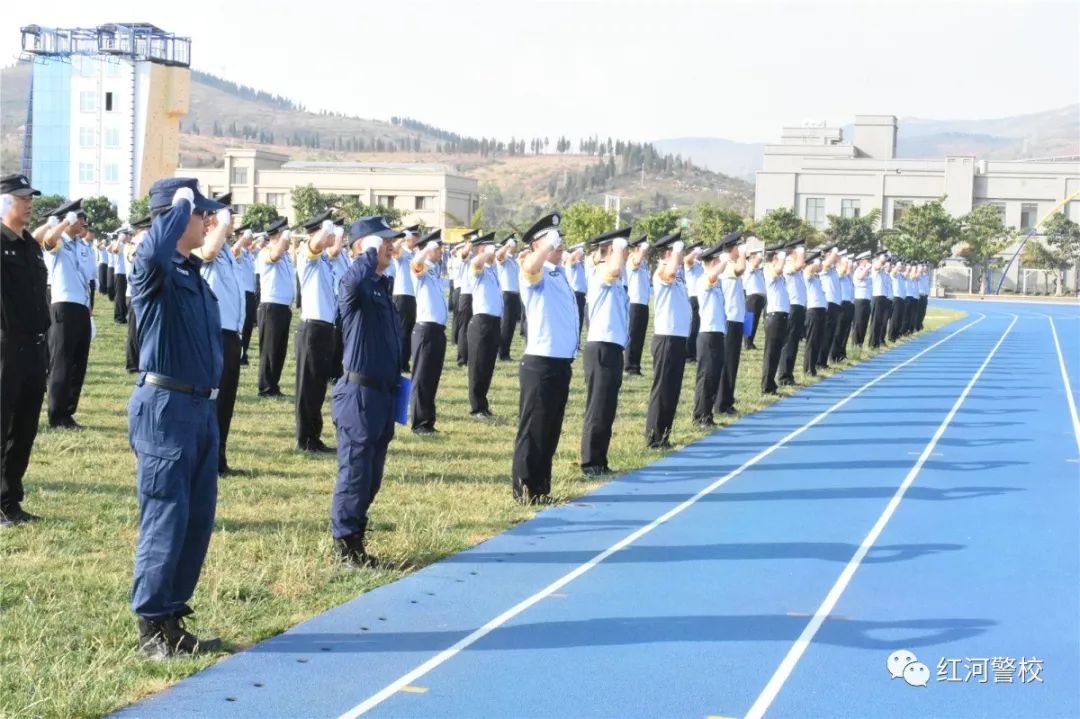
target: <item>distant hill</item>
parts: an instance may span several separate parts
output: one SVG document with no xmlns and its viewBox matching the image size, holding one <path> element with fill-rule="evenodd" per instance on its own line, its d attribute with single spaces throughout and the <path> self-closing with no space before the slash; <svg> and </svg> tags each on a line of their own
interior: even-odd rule
<svg viewBox="0 0 1080 719">
<path fill-rule="evenodd" d="M 637 214 L 709 200 L 749 213 L 754 189 L 747 182 L 699 167 L 687 160 L 647 144 L 616 142 L 610 146 L 596 138 L 580 141 L 575 149 L 566 138 L 479 138 L 464 136 L 413 119 L 395 117 L 388 121 L 310 112 L 291 100 L 197 71 L 193 72 L 189 113 L 181 120 L 181 167 L 220 166 L 226 148 L 243 146 L 264 148 L 302 160 L 421 161 L 454 165 L 458 172 L 485 182 L 485 213 L 503 219 L 528 217 L 541 210 L 582 199 L 602 203 L 605 193 L 621 196 L 623 210 Z M 30 66 L 23 64 L 3 69 L 0 79 L 3 89 L 2 124 L 3 168 L 17 167 L 24 127 Z"/>
<path fill-rule="evenodd" d="M 906 117 L 898 120 L 897 155 L 903 158 L 938 158 L 953 154 L 972 154 L 981 158 L 1007 160 L 1080 154 L 1080 105 L 1072 105 L 1034 113 L 984 120 L 940 120 Z M 711 170 L 753 181 L 753 175 L 761 166 L 765 143 L 742 143 L 719 138 L 676 138 L 653 141 L 664 152 L 677 153 Z M 852 138 L 853 125 L 843 127 L 845 142 Z M 779 131 L 767 141 L 779 141 Z"/>
</svg>

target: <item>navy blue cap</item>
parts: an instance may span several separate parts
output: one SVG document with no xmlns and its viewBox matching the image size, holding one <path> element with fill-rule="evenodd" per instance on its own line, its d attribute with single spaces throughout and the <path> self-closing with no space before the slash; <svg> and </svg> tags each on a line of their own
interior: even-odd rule
<svg viewBox="0 0 1080 719">
<path fill-rule="evenodd" d="M 703 251 L 700 257 L 701 261 L 708 261 L 724 254 L 725 249 L 721 242 L 708 248 Z"/>
<path fill-rule="evenodd" d="M 301 224 L 301 227 L 309 232 L 320 229 L 323 221 L 332 219 L 333 210 L 329 209 Z"/>
<path fill-rule="evenodd" d="M 15 196 L 20 196 L 41 195 L 41 192 L 33 188 L 29 180 L 25 175 L 16 173 L 7 175 L 0 179 L 0 194 L 9 194 Z"/>
<path fill-rule="evenodd" d="M 647 244 L 648 238 L 647 234 L 642 234 L 641 236 L 628 242 L 628 247 L 636 247 L 643 244 Z"/>
<path fill-rule="evenodd" d="M 422 238 L 421 243 L 425 244 L 430 241 L 434 241 L 442 244 L 442 229 L 436 229 L 427 235 Z"/>
<path fill-rule="evenodd" d="M 462 235 L 462 241 L 468 241 L 480 235 L 481 231 L 478 229 L 470 229 Z"/>
<path fill-rule="evenodd" d="M 622 228 L 606 232 L 596 236 L 589 240 L 587 244 L 591 249 L 598 249 L 611 244 L 617 238 L 629 239 L 631 232 L 631 228 L 629 225 Z"/>
<path fill-rule="evenodd" d="M 652 247 L 653 250 L 663 250 L 667 249 L 677 241 L 681 240 L 681 230 L 678 230 L 673 233 L 663 236 L 654 243 Z"/>
<path fill-rule="evenodd" d="M 495 239 L 496 233 L 492 232 L 476 238 L 472 242 L 473 247 L 480 246 L 492 244 L 495 244 Z"/>
<path fill-rule="evenodd" d="M 522 239 L 524 243 L 530 243 L 536 240 L 539 235 L 548 230 L 553 229 L 558 229 L 561 222 L 561 213 L 557 212 L 553 212 L 541 218 L 523 234 Z"/>
<path fill-rule="evenodd" d="M 743 243 L 743 231 L 735 231 L 726 235 L 721 239 L 720 246 L 724 249 L 729 249 Z"/>
<path fill-rule="evenodd" d="M 81 212 L 81 205 L 82 199 L 80 198 L 62 205 L 50 212 L 50 216 L 53 216 L 62 218 L 69 212 Z"/>
<path fill-rule="evenodd" d="M 284 230 L 288 224 L 288 219 L 285 217 L 277 217 L 268 224 L 264 231 L 269 236 Z"/>
<path fill-rule="evenodd" d="M 394 239 L 402 237 L 405 233 L 391 228 L 383 216 L 376 215 L 367 217 L 361 217 L 349 227 L 348 234 L 350 243 L 368 236 L 376 236 L 386 239 Z"/>
<path fill-rule="evenodd" d="M 228 207 L 223 204 L 205 197 L 198 189 L 198 181 L 194 178 L 178 178 L 160 179 L 151 186 L 149 194 L 149 206 L 151 210 L 170 207 L 176 191 L 185 187 L 193 190 L 195 209 L 212 212 Z"/>
</svg>

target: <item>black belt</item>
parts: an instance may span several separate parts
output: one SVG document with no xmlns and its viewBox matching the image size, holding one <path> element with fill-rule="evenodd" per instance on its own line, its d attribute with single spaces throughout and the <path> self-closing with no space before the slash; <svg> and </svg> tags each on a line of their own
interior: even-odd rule
<svg viewBox="0 0 1080 719">
<path fill-rule="evenodd" d="M 144 372 L 140 378 L 142 382 L 147 383 L 167 389 L 210 399 L 218 399 L 219 388 L 202 388 L 189 384 L 184 383 L 165 376 L 149 372 Z"/>
<path fill-rule="evenodd" d="M 311 324 L 319 326 L 331 327 L 335 327 L 334 323 L 325 321 L 309 319 L 301 321 L 306 324 Z"/>
<path fill-rule="evenodd" d="M 774 312 L 767 312 L 766 315 L 767 317 L 775 315 L 787 317 L 789 313 L 788 312 L 780 311 L 776 311 Z"/>
<path fill-rule="evenodd" d="M 396 393 L 398 386 L 398 382 L 385 382 L 356 372 L 348 371 L 346 375 L 347 382 L 379 390 L 388 393 Z"/>
<path fill-rule="evenodd" d="M 34 344 L 44 344 L 47 340 L 47 333 L 31 333 L 4 331 L 2 334 L 4 338 L 14 342 L 28 342 Z"/>
<path fill-rule="evenodd" d="M 436 328 L 445 329 L 445 325 L 440 323 L 434 322 L 417 322 L 415 326 L 422 327 L 429 327 Z"/>
</svg>

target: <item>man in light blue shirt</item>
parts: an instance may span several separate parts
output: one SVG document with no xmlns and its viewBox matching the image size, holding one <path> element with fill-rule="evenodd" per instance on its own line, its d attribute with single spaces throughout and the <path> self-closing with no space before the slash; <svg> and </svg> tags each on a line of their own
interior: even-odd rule
<svg viewBox="0 0 1080 719">
<path fill-rule="evenodd" d="M 237 262 L 239 275 L 244 295 L 245 308 L 244 323 L 241 332 L 241 366 L 249 365 L 248 354 L 248 348 L 255 325 L 256 316 L 258 312 L 258 292 L 257 277 L 255 273 L 256 254 L 253 247 L 254 235 L 249 226 L 245 226 L 235 229 L 235 238 L 231 250 Z"/>
<path fill-rule="evenodd" d="M 881 346 L 885 341 L 887 323 L 890 311 L 891 286 L 889 280 L 887 262 L 888 253 L 883 251 L 873 258 L 871 271 L 872 313 L 872 325 L 870 347 L 875 349 Z"/>
<path fill-rule="evenodd" d="M 467 330 L 473 314 L 473 299 L 472 295 L 474 283 L 470 271 L 471 262 L 474 258 L 474 250 L 471 241 L 480 235 L 478 229 L 465 234 L 466 240 L 456 249 L 456 254 L 459 261 L 455 278 L 455 286 L 459 294 L 453 331 L 454 335 L 454 342 L 457 347 L 457 365 L 461 367 L 468 366 L 468 353 Z"/>
<path fill-rule="evenodd" d="M 416 321 L 417 307 L 413 275 L 410 268 L 420 234 L 420 225 L 413 225 L 403 228 L 404 236 L 396 243 L 395 256 L 392 264 L 394 281 L 392 297 L 402 324 L 402 372 L 410 373 L 411 345 L 412 332 Z"/>
<path fill-rule="evenodd" d="M 678 405 L 686 362 L 687 340 L 690 333 L 691 313 L 687 287 L 682 277 L 684 244 L 681 239 L 681 232 L 677 231 L 658 240 L 652 248 L 660 253 L 658 264 L 653 276 L 653 292 L 655 296 L 654 331 L 652 350 L 654 374 L 646 417 L 645 438 L 649 449 L 671 448 L 670 433 Z"/>
<path fill-rule="evenodd" d="M 806 250 L 802 240 L 795 240 L 784 247 L 789 252 L 784 267 L 784 275 L 790 309 L 784 346 L 781 351 L 778 384 L 784 386 L 795 385 L 794 372 L 800 343 L 804 335 L 807 309 L 807 292 L 804 273 Z"/>
<path fill-rule="evenodd" d="M 928 305 L 928 298 L 930 290 L 930 279 L 931 265 L 927 262 L 920 264 L 918 277 L 917 281 L 918 285 L 918 309 L 916 325 L 916 330 L 921 332 L 923 330 L 925 317 Z"/>
<path fill-rule="evenodd" d="M 617 409 L 623 371 L 623 353 L 629 338 L 629 301 L 626 289 L 621 281 L 627 255 L 627 243 L 631 228 L 627 226 L 592 238 L 587 245 L 592 250 L 593 270 L 588 281 L 587 304 L 589 315 L 589 327 L 584 352 L 586 392 L 586 405 L 581 443 L 581 470 L 587 477 L 612 473 L 608 461 L 608 451 Z"/>
<path fill-rule="evenodd" d="M 728 415 L 735 415 L 735 390 L 740 362 L 747 308 L 742 279 L 749 266 L 743 231 L 735 231 L 725 236 L 721 241 L 721 245 L 728 253 L 728 263 L 720 282 L 724 296 L 727 322 L 724 363 L 717 412 Z"/>
<path fill-rule="evenodd" d="M 115 256 L 115 268 L 114 279 L 115 283 L 114 310 L 114 323 L 119 324 L 126 324 L 128 311 L 127 290 L 127 281 L 128 263 L 125 250 L 126 246 L 130 240 L 130 231 L 125 228 L 121 228 L 107 249 Z"/>
<path fill-rule="evenodd" d="M 749 334 L 744 336 L 744 350 L 756 350 L 755 340 L 759 325 L 766 310 L 766 289 L 762 263 L 763 259 L 762 250 L 747 252 L 747 272 L 741 277 L 746 297 L 746 312 L 752 313 L 752 324 Z"/>
<path fill-rule="evenodd" d="M 296 277 L 289 251 L 291 233 L 286 227 L 288 220 L 284 217 L 273 220 L 267 228 L 268 244 L 259 255 L 261 303 L 258 312 L 260 362 L 257 394 L 261 397 L 281 397 L 280 380 L 286 358 L 292 315 L 292 306 L 296 293 Z"/>
<path fill-rule="evenodd" d="M 649 302 L 651 294 L 651 277 L 649 267 L 649 247 L 646 234 L 628 243 L 629 255 L 626 265 L 627 288 L 629 301 L 629 339 L 626 351 L 625 364 L 625 374 L 630 375 L 641 376 L 641 360 L 649 319 Z"/>
<path fill-rule="evenodd" d="M 441 230 L 437 229 L 422 240 L 422 248 L 416 251 L 409 271 L 413 274 L 417 305 L 417 315 L 411 344 L 412 352 L 411 428 L 413 433 L 422 436 L 436 434 L 436 397 L 443 369 L 446 349 L 446 327 L 449 315 L 441 278 L 438 269 L 442 254 Z"/>
<path fill-rule="evenodd" d="M 804 355 L 804 375 L 816 376 L 821 347 L 824 341 L 825 328 L 827 324 L 827 301 L 822 285 L 820 252 L 807 253 L 804 274 L 807 293 L 807 317 L 806 344 Z"/>
<path fill-rule="evenodd" d="M 840 254 L 836 270 L 838 278 L 840 297 L 840 310 L 837 327 L 834 337 L 831 353 L 831 361 L 836 362 L 847 360 L 846 348 L 850 335 L 854 317 L 854 282 L 852 276 L 852 264 L 846 252 Z"/>
<path fill-rule="evenodd" d="M 763 394 L 776 394 L 778 390 L 776 379 L 780 364 L 780 356 L 786 335 L 787 323 L 790 312 L 790 300 L 787 289 L 784 273 L 786 253 L 781 245 L 764 248 L 763 274 L 766 285 L 766 301 L 767 313 L 765 323 L 765 340 L 762 364 L 762 375 L 761 390 Z"/>
<path fill-rule="evenodd" d="M 517 248 L 516 236 L 512 233 L 501 242 L 507 250 L 501 261 L 496 256 L 496 271 L 503 300 L 503 312 L 500 329 L 499 361 L 512 362 L 510 352 L 513 336 L 521 317 L 521 309 L 519 277 L 520 269 L 516 258 Z"/>
<path fill-rule="evenodd" d="M 693 421 L 696 426 L 706 428 L 715 426 L 714 413 L 718 412 L 719 389 L 723 373 L 727 319 L 721 277 L 725 270 L 728 260 L 723 243 L 718 244 L 705 250 L 701 255 L 704 271 L 697 289 L 700 315 L 700 326 L 697 342 L 698 363 L 697 367 Z"/>
<path fill-rule="evenodd" d="M 855 256 L 851 274 L 853 285 L 854 310 L 853 327 L 853 344 L 860 348 L 864 347 L 871 310 L 872 284 L 871 251 L 865 251 Z"/>
<path fill-rule="evenodd" d="M 499 350 L 501 321 L 503 309 L 501 292 L 495 268 L 496 259 L 505 259 L 509 249 L 505 247 L 495 248 L 495 232 L 479 237 L 473 244 L 477 254 L 469 262 L 463 281 L 467 285 L 471 284 L 472 304 L 472 316 L 466 329 L 468 348 L 468 392 L 471 418 L 484 420 L 494 417 L 489 408 L 488 395 Z"/>
<path fill-rule="evenodd" d="M 302 227 L 306 234 L 297 249 L 297 268 L 301 289 L 301 321 L 296 333 L 296 378 L 295 391 L 296 447 L 299 451 L 318 453 L 335 453 L 337 449 L 327 446 L 321 439 L 323 424 L 322 409 L 330 379 L 337 373 L 334 367 L 337 332 L 335 324 L 338 301 L 334 279 L 334 262 L 341 252 L 344 228 L 334 224 L 330 210 L 305 222 Z"/>
<path fill-rule="evenodd" d="M 579 331 L 584 328 L 585 318 L 585 310 L 587 295 L 587 278 L 584 260 L 584 245 L 576 245 L 568 249 L 564 262 L 567 278 L 571 288 L 574 292 L 578 311 L 578 319 Z"/>
<path fill-rule="evenodd" d="M 519 419 L 512 465 L 512 490 L 515 498 L 526 503 L 546 503 L 550 501 L 552 461 L 560 439 L 572 372 L 571 367 L 580 334 L 576 312 L 576 300 L 562 267 L 563 239 L 560 232 L 561 214 L 556 211 L 540 219 L 522 235 L 523 244 L 531 251 L 521 262 L 520 287 L 528 325 L 528 340 L 519 371 Z"/>
<path fill-rule="evenodd" d="M 691 324 L 687 347 L 687 362 L 692 363 L 697 361 L 697 340 L 700 324 L 699 303 L 698 298 L 700 281 L 705 272 L 700 260 L 703 243 L 699 242 L 688 247 L 684 262 L 684 273 L 691 310 Z"/>
<path fill-rule="evenodd" d="M 905 264 L 898 259 L 894 264 L 890 272 L 891 286 L 891 313 L 889 327 L 889 340 L 896 343 L 902 334 L 904 318 L 904 302 L 906 291 L 905 278 L 904 273 L 906 269 Z"/>
<path fill-rule="evenodd" d="M 838 248 L 834 245 L 825 249 L 822 256 L 822 269 L 818 276 L 825 296 L 827 305 L 826 316 L 826 322 L 816 364 L 820 367 L 827 368 L 836 333 L 839 327 L 841 312 L 841 295 L 839 277 L 837 270 L 837 264 L 840 258 Z"/>
</svg>

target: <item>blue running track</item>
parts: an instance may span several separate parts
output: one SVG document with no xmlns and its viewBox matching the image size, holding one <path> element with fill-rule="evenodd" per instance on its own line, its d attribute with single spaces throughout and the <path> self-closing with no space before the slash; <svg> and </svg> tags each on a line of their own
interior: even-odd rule
<svg viewBox="0 0 1080 719">
<path fill-rule="evenodd" d="M 567 505 L 551 509 L 480 545 L 355 599 L 242 652 L 117 715 L 129 717 L 534 717 L 1080 717 L 1080 432 L 1075 405 L 1080 379 L 1080 305 L 948 301 L 969 316 L 822 382 Z M 891 678 L 886 659 L 904 649 L 925 665 L 925 673 Z"/>
</svg>

